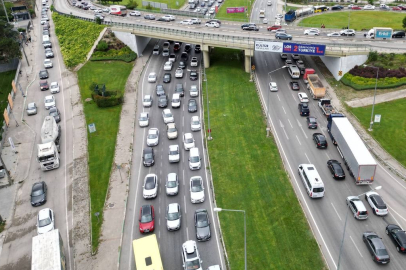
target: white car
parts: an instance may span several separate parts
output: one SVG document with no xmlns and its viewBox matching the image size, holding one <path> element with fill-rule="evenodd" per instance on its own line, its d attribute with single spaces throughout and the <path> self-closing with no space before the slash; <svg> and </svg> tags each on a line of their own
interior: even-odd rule
<svg viewBox="0 0 406 270">
<path fill-rule="evenodd" d="M 162 112 L 163 119 L 165 124 L 169 123 L 173 123 L 174 122 L 174 118 L 172 113 L 171 113 L 170 109 L 164 109 Z"/>
<path fill-rule="evenodd" d="M 172 203 L 167 206 L 166 214 L 167 226 L 168 231 L 172 231 L 179 230 L 181 226 L 181 214 L 180 205 L 177 203 Z"/>
<path fill-rule="evenodd" d="M 197 85 L 191 85 L 190 92 L 190 97 L 197 97 L 199 93 L 199 91 Z"/>
<path fill-rule="evenodd" d="M 314 31 L 315 31 L 319 33 L 320 35 L 320 30 L 316 28 L 311 28 L 307 30 Z"/>
<path fill-rule="evenodd" d="M 198 65 L 198 61 L 197 57 L 193 57 L 191 58 L 191 62 L 190 66 L 193 67 L 197 67 Z"/>
<path fill-rule="evenodd" d="M 339 37 L 342 35 L 338 32 L 335 32 L 327 34 L 328 37 Z"/>
<path fill-rule="evenodd" d="M 309 101 L 307 94 L 303 92 L 299 92 L 298 95 L 299 99 L 301 103 L 308 103 Z"/>
<path fill-rule="evenodd" d="M 153 174 L 147 174 L 144 180 L 143 191 L 143 197 L 146 199 L 156 198 L 157 196 L 158 186 L 158 182 L 157 175 Z"/>
<path fill-rule="evenodd" d="M 355 32 L 356 34 L 355 30 L 351 29 L 343 29 L 345 30 L 341 30 L 340 33 L 342 36 L 355 36 Z"/>
<path fill-rule="evenodd" d="M 56 101 L 53 95 L 48 95 L 50 96 L 46 96 L 44 99 L 45 108 L 48 110 L 52 107 L 56 106 Z"/>
<path fill-rule="evenodd" d="M 141 16 L 141 12 L 137 11 L 133 11 L 128 14 L 131 16 Z"/>
<path fill-rule="evenodd" d="M 169 162 L 172 163 L 179 162 L 180 160 L 180 155 L 179 146 L 177 145 L 170 145 L 169 148 L 169 155 L 168 153 L 169 158 Z"/>
<path fill-rule="evenodd" d="M 58 82 L 51 82 L 50 89 L 51 94 L 59 93 L 60 91 L 60 90 Z"/>
<path fill-rule="evenodd" d="M 190 182 L 190 188 L 191 202 L 194 203 L 200 203 L 204 202 L 205 198 L 204 191 L 204 187 L 202 177 L 198 176 L 193 176 L 195 177 L 191 177 Z"/>
<path fill-rule="evenodd" d="M 179 182 L 178 177 L 176 173 L 170 173 L 167 175 L 166 186 L 166 194 L 170 196 L 173 195 L 177 195 L 179 191 Z"/>
<path fill-rule="evenodd" d="M 193 131 L 197 131 L 201 130 L 201 125 L 200 121 L 199 116 L 192 116 L 191 121 L 191 130 Z"/>
<path fill-rule="evenodd" d="M 365 194 L 365 198 L 371 207 L 375 215 L 384 216 L 388 214 L 389 212 L 387 207 L 385 203 L 381 197 L 377 192 L 373 191 L 370 191 Z"/>
<path fill-rule="evenodd" d="M 145 127 L 149 125 L 149 114 L 147 112 L 143 112 L 139 114 L 141 115 L 140 116 L 138 120 L 139 120 L 139 126 L 141 127 Z"/>
<path fill-rule="evenodd" d="M 195 141 L 193 137 L 192 133 L 185 133 L 183 137 L 184 149 L 187 151 L 194 147 L 195 147 Z"/>
<path fill-rule="evenodd" d="M 371 5 L 366 5 L 362 8 L 365 10 L 375 10 L 375 6 Z"/>
<path fill-rule="evenodd" d="M 159 141 L 159 130 L 156 128 L 151 128 L 148 130 L 147 141 L 147 146 L 154 146 L 158 145 Z"/>
<path fill-rule="evenodd" d="M 189 19 L 191 20 L 193 24 L 201 24 L 201 20 L 197 18 L 193 18 Z"/>
<path fill-rule="evenodd" d="M 318 36 L 320 34 L 319 31 L 311 30 L 312 29 L 308 29 L 304 31 L 304 34 L 307 35 L 313 35 Z"/>
<path fill-rule="evenodd" d="M 143 101 L 143 103 L 142 101 L 144 107 L 151 107 L 152 105 L 152 96 L 150 95 L 145 95 Z"/>
<path fill-rule="evenodd" d="M 209 22 L 205 24 L 206 27 L 210 27 L 219 28 L 220 25 L 216 22 Z"/>
<path fill-rule="evenodd" d="M 106 13 L 109 13 L 110 9 L 109 11 L 109 8 L 103 8 L 102 11 Z"/>
<path fill-rule="evenodd" d="M 101 9 L 97 9 L 93 11 L 96 13 L 103 13 L 103 10 Z"/>
<path fill-rule="evenodd" d="M 172 61 L 169 61 L 165 62 L 164 66 L 164 70 L 167 71 L 171 71 L 173 66 Z"/>
<path fill-rule="evenodd" d="M 178 137 L 178 133 L 175 123 L 168 123 L 167 126 L 167 135 L 168 139 L 176 139 Z"/>
<path fill-rule="evenodd" d="M 153 72 L 149 74 L 148 78 L 148 82 L 152 83 L 156 83 L 157 79 L 157 76 L 155 72 Z"/>
<path fill-rule="evenodd" d="M 278 91 L 278 88 L 276 82 L 270 82 L 269 85 L 270 91 Z"/>
<path fill-rule="evenodd" d="M 275 17 L 275 19 L 282 19 L 283 17 L 283 15 L 279 14 L 278 13 Z"/>
<path fill-rule="evenodd" d="M 183 76 L 184 72 L 182 68 L 177 68 L 175 72 L 175 78 L 183 78 Z"/>
<path fill-rule="evenodd" d="M 173 94 L 172 99 L 172 100 L 171 104 L 172 108 L 179 108 L 181 105 L 181 99 L 180 94 L 175 94 L 177 93 Z"/>
<path fill-rule="evenodd" d="M 210 7 L 209 14 L 214 14 L 215 10 L 216 9 L 212 7 L 211 9 Z"/>
<path fill-rule="evenodd" d="M 272 1 L 267 1 L 267 6 L 272 6 Z"/>
<path fill-rule="evenodd" d="M 164 18 L 171 20 L 169 21 L 173 21 L 177 18 L 175 16 L 171 15 L 166 15 L 161 18 Z"/>
<path fill-rule="evenodd" d="M 193 25 L 194 24 L 192 20 L 189 19 L 187 20 L 180 21 L 180 24 L 185 25 Z"/>
<path fill-rule="evenodd" d="M 40 21 L 41 25 L 43 25 L 47 23 L 47 20 L 45 19 L 41 19 L 41 23 Z"/>
<path fill-rule="evenodd" d="M 47 68 L 52 68 L 53 66 L 53 64 L 51 60 L 49 59 L 45 59 L 44 62 L 44 67 Z"/>
<path fill-rule="evenodd" d="M 54 225 L 55 223 L 53 210 L 50 209 L 50 208 L 46 208 L 39 211 L 37 219 L 37 233 L 39 234 L 43 234 L 50 231 L 54 230 Z"/>
</svg>

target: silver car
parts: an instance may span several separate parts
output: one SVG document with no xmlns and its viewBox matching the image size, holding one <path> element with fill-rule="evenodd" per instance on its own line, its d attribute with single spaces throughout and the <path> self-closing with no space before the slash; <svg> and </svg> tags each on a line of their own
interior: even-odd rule
<svg viewBox="0 0 406 270">
<path fill-rule="evenodd" d="M 27 110 L 26 108 L 27 114 L 28 115 L 33 115 L 37 114 L 37 107 L 35 103 L 33 101 L 31 104 L 30 102 L 27 106 Z"/>
<path fill-rule="evenodd" d="M 176 173 L 169 173 L 167 176 L 165 187 L 166 187 L 166 194 L 170 196 L 177 195 L 179 191 L 179 182 L 178 177 Z"/>
<path fill-rule="evenodd" d="M 181 226 L 181 214 L 180 205 L 177 203 L 172 203 L 167 206 L 166 215 L 167 225 L 167 229 L 170 231 L 172 231 L 179 230 Z"/>
</svg>

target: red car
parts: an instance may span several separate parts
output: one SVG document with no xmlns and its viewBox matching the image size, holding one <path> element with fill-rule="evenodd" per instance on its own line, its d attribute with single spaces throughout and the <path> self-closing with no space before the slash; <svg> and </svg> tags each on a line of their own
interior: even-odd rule
<svg viewBox="0 0 406 270">
<path fill-rule="evenodd" d="M 272 25 L 274 26 L 270 26 L 266 29 L 269 31 L 281 29 L 283 27 L 280 25 Z"/>
<path fill-rule="evenodd" d="M 354 6 L 353 5 L 352 10 L 361 10 L 362 8 L 358 6 Z"/>
<path fill-rule="evenodd" d="M 392 10 L 396 11 L 400 11 L 403 10 L 399 7 L 393 7 Z"/>
<path fill-rule="evenodd" d="M 397 6 L 402 10 L 406 10 L 406 6 L 401 5 Z"/>
<path fill-rule="evenodd" d="M 140 233 L 144 233 L 153 232 L 154 230 L 155 224 L 154 207 L 151 205 L 143 205 L 140 210 L 139 227 Z"/>
</svg>

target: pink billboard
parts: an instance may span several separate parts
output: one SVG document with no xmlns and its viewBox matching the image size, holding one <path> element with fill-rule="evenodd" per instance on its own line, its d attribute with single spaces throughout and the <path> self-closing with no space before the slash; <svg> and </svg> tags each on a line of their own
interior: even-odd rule
<svg viewBox="0 0 406 270">
<path fill-rule="evenodd" d="M 230 7 L 232 8 L 227 8 L 227 13 L 244 13 L 245 11 L 245 7 Z"/>
</svg>

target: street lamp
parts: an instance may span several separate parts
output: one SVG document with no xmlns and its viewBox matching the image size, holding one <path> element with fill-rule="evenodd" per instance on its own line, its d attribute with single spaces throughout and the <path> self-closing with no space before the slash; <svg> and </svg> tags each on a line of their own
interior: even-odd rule
<svg viewBox="0 0 406 270">
<path fill-rule="evenodd" d="M 269 95 L 270 90 L 268 91 L 267 110 L 266 114 L 267 122 L 269 122 L 269 97 L 270 93 Z M 278 71 L 278 70 L 286 68 L 288 66 L 283 66 L 270 72 L 268 72 L 268 74 L 270 78 L 271 81 L 271 75 L 269 74 L 272 74 L 274 72 Z"/>
<path fill-rule="evenodd" d="M 343 233 L 342 239 L 340 247 L 338 262 L 337 266 L 337 270 L 341 269 L 340 268 L 340 262 L 342 251 L 344 240 L 345 233 L 346 229 L 348 214 L 349 212 L 347 208 L 345 223 Z M 373 189 L 372 190 L 372 191 L 376 190 L 380 190 L 382 187 L 383 186 L 378 186 Z M 365 192 L 361 194 L 356 196 L 357 197 L 359 197 L 367 193 L 368 192 Z"/>
<path fill-rule="evenodd" d="M 374 93 L 373 103 L 372 107 L 371 116 L 370 125 L 368 129 L 369 131 L 373 131 L 373 116 L 375 103 L 376 95 L 377 86 L 379 70 L 379 67 L 372 66 L 368 66 L 369 67 L 378 69 L 377 70 L 376 77 L 376 81 Z M 364 65 L 364 67 L 368 67 L 366 66 L 368 65 Z"/>
<path fill-rule="evenodd" d="M 210 119 L 209 103 L 208 88 L 207 75 L 205 71 L 205 67 L 204 69 L 204 78 L 206 89 L 206 97 L 207 105 L 208 121 L 208 136 L 207 140 L 212 140 L 211 134 Z"/>
<path fill-rule="evenodd" d="M 247 270 L 247 257 L 246 240 L 246 217 L 245 210 L 239 210 L 229 209 L 217 208 L 212 209 L 216 212 L 226 211 L 235 212 L 243 212 L 244 216 L 244 244 L 245 262 L 245 270 Z"/>
</svg>

